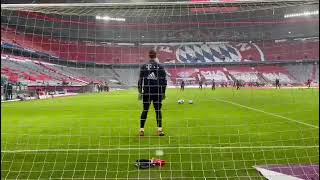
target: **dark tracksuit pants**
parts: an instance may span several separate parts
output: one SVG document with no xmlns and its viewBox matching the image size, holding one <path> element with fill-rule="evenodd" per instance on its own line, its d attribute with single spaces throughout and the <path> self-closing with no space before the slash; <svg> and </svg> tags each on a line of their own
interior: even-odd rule
<svg viewBox="0 0 320 180">
<path fill-rule="evenodd" d="M 161 111 L 162 103 L 162 98 L 163 98 L 161 94 L 157 93 L 146 93 L 144 94 L 143 95 L 143 99 L 142 97 L 143 103 L 143 110 L 141 114 L 140 128 L 144 128 L 144 127 L 147 117 L 150 105 L 151 105 L 152 102 L 156 113 L 157 126 L 160 127 L 162 127 L 162 115 Z"/>
</svg>

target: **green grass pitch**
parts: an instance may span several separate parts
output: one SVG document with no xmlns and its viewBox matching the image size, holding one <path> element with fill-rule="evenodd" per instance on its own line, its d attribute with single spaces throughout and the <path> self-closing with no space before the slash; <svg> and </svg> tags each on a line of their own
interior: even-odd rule
<svg viewBox="0 0 320 180">
<path fill-rule="evenodd" d="M 155 114 L 151 108 L 146 125 L 146 137 L 138 137 L 139 121 L 141 110 L 141 103 L 137 99 L 137 90 L 128 90 L 97 94 L 87 94 L 71 97 L 24 102 L 4 103 L 1 108 L 1 179 L 181 179 L 185 180 L 194 179 L 264 179 L 252 166 L 258 165 L 275 164 L 319 164 L 319 125 L 319 89 L 297 89 L 265 90 L 243 89 L 238 91 L 227 88 L 214 90 L 187 89 L 183 92 L 177 89 L 169 89 L 163 105 L 163 125 L 166 136 L 162 137 L 156 137 L 156 125 Z M 135 160 L 142 159 L 157 158 L 166 160 L 166 165 L 162 168 L 155 168 L 144 170 L 138 170 L 134 165 Z M 194 104 L 178 104 L 177 99 L 193 100 Z M 159 157 L 154 153 L 158 150 L 162 150 L 165 154 Z"/>
</svg>

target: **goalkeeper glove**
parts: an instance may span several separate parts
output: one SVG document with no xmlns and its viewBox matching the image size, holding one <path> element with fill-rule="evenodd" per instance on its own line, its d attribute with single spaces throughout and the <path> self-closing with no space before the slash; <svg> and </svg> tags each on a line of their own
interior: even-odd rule
<svg viewBox="0 0 320 180">
<path fill-rule="evenodd" d="M 155 165 L 152 160 L 144 159 L 139 159 L 141 160 L 136 160 L 135 166 L 139 168 L 140 169 L 146 169 L 152 167 L 156 166 Z"/>
<path fill-rule="evenodd" d="M 165 161 L 164 160 L 156 159 L 150 159 L 152 160 L 144 159 L 138 159 L 140 160 L 136 160 L 135 166 L 141 169 L 145 169 L 157 166 L 162 167 L 165 165 Z"/>
</svg>

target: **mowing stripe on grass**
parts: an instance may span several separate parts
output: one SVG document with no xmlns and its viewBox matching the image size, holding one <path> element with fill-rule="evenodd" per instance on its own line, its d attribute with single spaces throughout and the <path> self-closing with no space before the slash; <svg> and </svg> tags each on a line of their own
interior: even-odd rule
<svg viewBox="0 0 320 180">
<path fill-rule="evenodd" d="M 45 152 L 43 153 L 52 152 L 68 152 L 73 151 L 77 152 L 82 151 L 111 151 L 132 150 L 157 150 L 162 149 L 160 150 L 167 149 L 220 149 L 218 150 L 225 149 L 278 149 L 282 148 L 287 149 L 294 148 L 292 149 L 307 148 L 320 148 L 318 147 L 320 146 L 317 145 L 313 146 L 227 146 L 223 147 L 207 146 L 180 146 L 182 147 L 168 146 L 148 147 L 130 147 L 124 148 L 126 147 L 114 148 L 106 148 L 98 149 L 100 148 L 94 149 L 44 149 L 16 150 L 1 150 L 1 153 L 38 153 Z"/>
<path fill-rule="evenodd" d="M 306 123 L 293 119 L 287 117 L 272 113 L 268 112 L 262 110 L 247 106 L 241 104 L 226 100 L 224 100 L 216 98 L 211 98 L 213 99 L 217 101 L 218 101 L 231 104 L 237 106 L 241 107 L 255 111 L 270 115 L 276 117 L 284 119 L 290 121 L 305 125 L 306 126 L 312 127 L 314 128 L 318 128 L 320 127 L 310 124 Z"/>
</svg>

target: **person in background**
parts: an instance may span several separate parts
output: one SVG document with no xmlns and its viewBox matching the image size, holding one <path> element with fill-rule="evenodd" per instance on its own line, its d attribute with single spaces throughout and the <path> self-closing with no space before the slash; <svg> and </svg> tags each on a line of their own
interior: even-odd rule
<svg viewBox="0 0 320 180">
<path fill-rule="evenodd" d="M 7 89 L 8 97 L 9 100 L 12 100 L 12 95 L 13 87 L 11 83 L 8 83 Z"/>
<path fill-rule="evenodd" d="M 279 88 L 280 90 L 280 82 L 278 78 L 276 78 L 275 83 L 276 89 Z"/>
<path fill-rule="evenodd" d="M 203 85 L 203 83 L 201 79 L 199 81 L 199 87 L 202 91 Z"/>
<path fill-rule="evenodd" d="M 236 89 L 239 90 L 240 90 L 241 83 L 240 80 L 236 80 Z"/>
<path fill-rule="evenodd" d="M 184 91 L 185 85 L 185 84 L 184 80 L 181 81 L 180 90 L 183 91 Z"/>
<path fill-rule="evenodd" d="M 308 88 L 310 88 L 311 87 L 311 83 L 312 81 L 313 80 L 309 79 L 308 78 L 307 83 Z"/>
<path fill-rule="evenodd" d="M 215 85 L 215 81 L 216 80 L 212 79 L 212 90 L 215 90 L 216 84 Z"/>
<path fill-rule="evenodd" d="M 105 91 L 109 92 L 109 86 L 108 82 L 105 82 Z"/>
<path fill-rule="evenodd" d="M 7 91 L 8 85 L 6 82 L 3 87 L 4 95 L 4 100 L 8 100 L 8 92 Z"/>
</svg>

